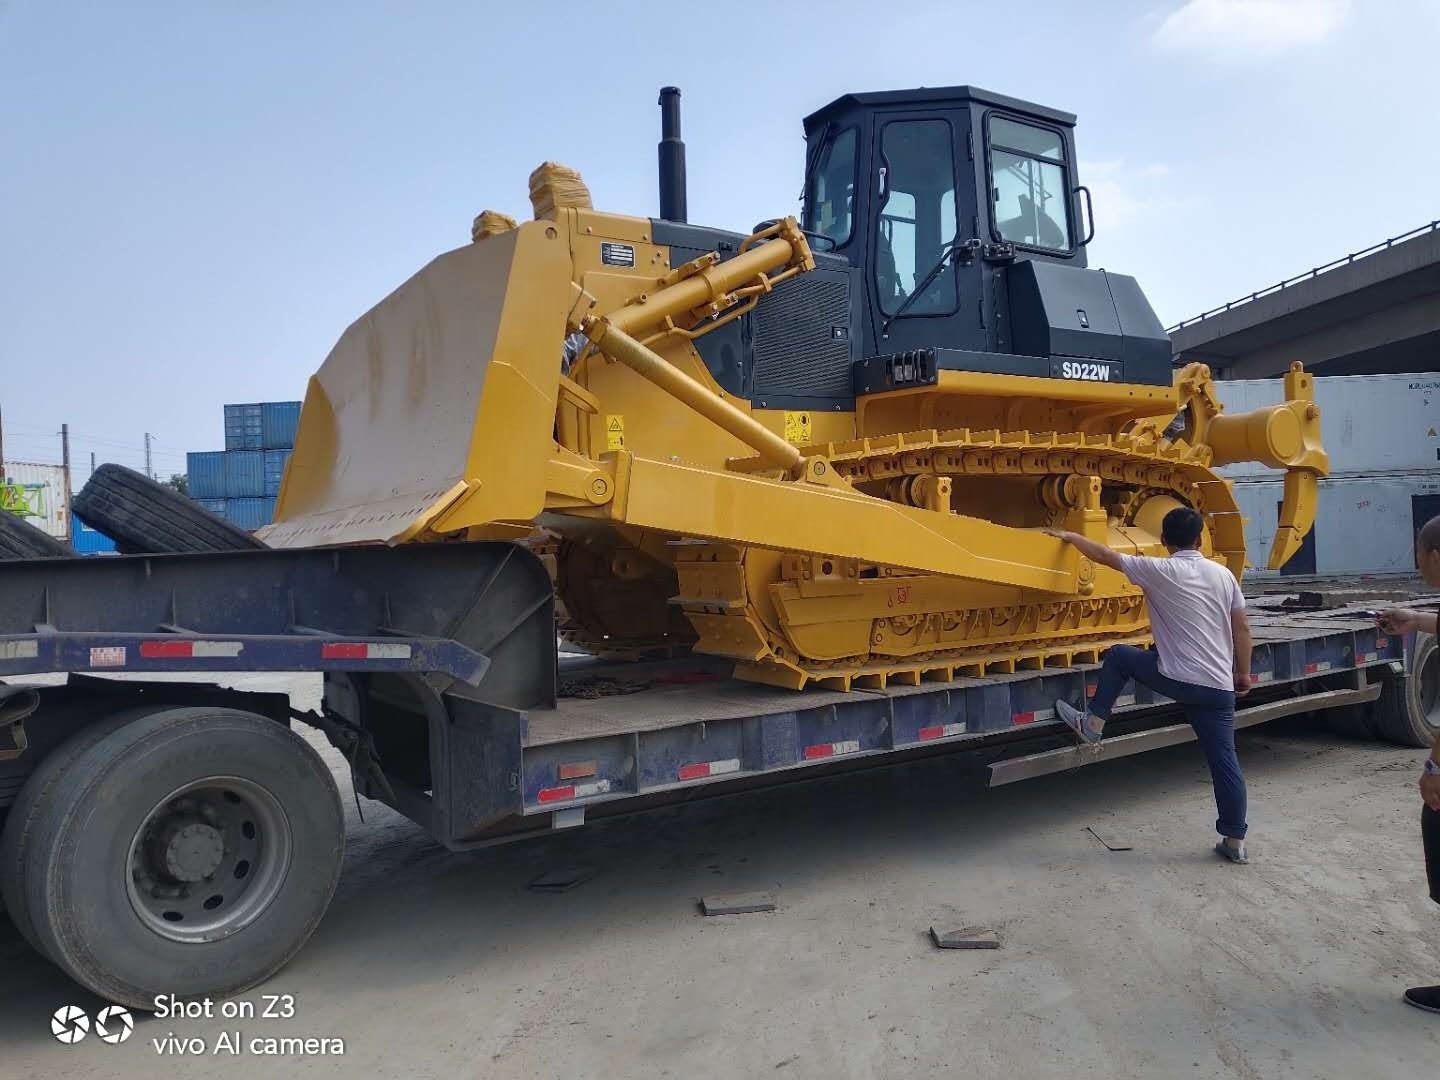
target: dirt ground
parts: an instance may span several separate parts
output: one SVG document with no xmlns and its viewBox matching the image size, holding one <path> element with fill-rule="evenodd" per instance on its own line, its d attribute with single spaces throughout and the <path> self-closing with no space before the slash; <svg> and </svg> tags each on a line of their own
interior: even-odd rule
<svg viewBox="0 0 1440 1080">
<path fill-rule="evenodd" d="M 1404 986 L 1440 980 L 1440 912 L 1425 896 L 1414 782 L 1422 752 L 1345 740 L 1280 721 L 1241 733 L 1241 755 L 1251 784 L 1252 865 L 1225 865 L 1211 853 L 1213 805 L 1202 759 L 1193 744 L 990 791 L 976 766 L 955 757 L 824 780 L 597 824 L 519 845 L 449 856 L 414 826 L 373 803 L 351 819 L 346 872 L 326 920 L 291 966 L 244 998 L 263 1014 L 267 995 L 293 995 L 293 1019 L 142 1019 L 125 1044 L 56 1042 L 49 1017 L 61 1005 L 101 1008 L 0 925 L 0 1078 L 327 1076 L 485 1078 L 1002 1076 L 1407 1078 L 1432 1072 L 1440 1054 L 1440 1019 L 1402 1004 Z M 998 952 L 936 951 L 925 934 L 931 924 L 991 926 L 1003 940 Z M 702 895 L 773 890 L 775 912 L 706 919 L 696 907 Z M 255 1056 L 248 1041 L 273 1036 L 343 1039 L 343 1056 Z M 580 863 L 597 875 L 568 893 L 538 894 L 526 886 L 542 870 Z M 160 1054 L 169 1036 L 204 1043 L 202 1056 Z M 239 1032 L 243 1053 L 214 1052 L 225 1031 Z M 291 684 L 302 708 L 314 704 L 314 679 Z M 1133 851 L 1109 852 L 1086 827 Z"/>
</svg>

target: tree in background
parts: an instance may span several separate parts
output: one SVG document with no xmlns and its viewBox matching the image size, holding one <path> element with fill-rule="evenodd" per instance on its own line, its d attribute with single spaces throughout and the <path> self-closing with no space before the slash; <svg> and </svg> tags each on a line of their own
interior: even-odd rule
<svg viewBox="0 0 1440 1080">
<path fill-rule="evenodd" d="M 188 476 L 185 474 L 172 474 L 168 480 L 161 481 L 161 483 L 176 490 L 180 494 L 188 496 Z"/>
</svg>

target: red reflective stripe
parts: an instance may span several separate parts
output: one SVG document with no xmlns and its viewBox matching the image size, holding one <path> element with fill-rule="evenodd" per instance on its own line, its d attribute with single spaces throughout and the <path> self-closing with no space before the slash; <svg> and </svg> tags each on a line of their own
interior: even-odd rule
<svg viewBox="0 0 1440 1080">
<path fill-rule="evenodd" d="M 860 752 L 862 743 L 857 739 L 851 739 L 822 744 L 817 744 L 805 747 L 803 753 L 804 758 L 809 759 L 827 758 L 833 756 L 838 756 Z"/>
<path fill-rule="evenodd" d="M 193 653 L 193 644 L 188 641 L 147 641 L 141 643 L 139 647 L 140 655 L 146 658 L 190 658 Z"/>
<path fill-rule="evenodd" d="M 1034 722 L 1036 718 L 1036 712 L 1016 713 L 1012 715 L 1012 723 L 1016 725 L 1028 724 Z"/>
<path fill-rule="evenodd" d="M 944 729 L 943 726 L 922 727 L 917 733 L 920 740 L 926 740 L 939 738 L 943 736 Z"/>
<path fill-rule="evenodd" d="M 1306 673 L 1314 673 L 1318 671 L 1319 665 L 1316 663 L 1311 663 L 1306 665 L 1305 669 Z"/>
<path fill-rule="evenodd" d="M 575 788 L 573 784 L 565 786 L 541 789 L 538 794 L 538 801 L 542 803 L 568 800 L 575 797 Z"/>
<path fill-rule="evenodd" d="M 710 766 L 708 762 L 694 763 L 681 766 L 678 772 L 679 779 L 684 780 L 707 777 L 710 773 Z"/>
<path fill-rule="evenodd" d="M 368 646 L 363 643 L 327 643 L 322 645 L 322 659 L 366 659 L 368 654 Z"/>
</svg>

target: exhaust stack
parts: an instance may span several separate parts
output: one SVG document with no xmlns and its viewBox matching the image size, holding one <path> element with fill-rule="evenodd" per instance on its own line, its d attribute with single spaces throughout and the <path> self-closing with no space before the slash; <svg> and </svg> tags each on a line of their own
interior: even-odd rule
<svg viewBox="0 0 1440 1080">
<path fill-rule="evenodd" d="M 660 217 L 666 221 L 687 222 L 685 146 L 681 137 L 680 118 L 680 88 L 671 86 L 661 88 L 659 100 L 662 122 L 662 135 L 658 148 Z"/>
</svg>

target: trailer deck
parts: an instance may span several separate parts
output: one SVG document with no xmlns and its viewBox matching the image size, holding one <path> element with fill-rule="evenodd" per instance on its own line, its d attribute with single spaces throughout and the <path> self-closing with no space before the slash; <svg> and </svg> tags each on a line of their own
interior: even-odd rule
<svg viewBox="0 0 1440 1080">
<path fill-rule="evenodd" d="M 644 664 L 608 663 L 575 656 L 561 656 L 561 696 L 554 710 L 530 710 L 520 736 L 524 814 L 574 810 L 556 824 L 580 824 L 586 806 L 681 788 L 947 744 L 959 749 L 997 741 L 997 736 L 1063 735 L 1052 706 L 1057 698 L 1078 701 L 1094 692 L 1097 665 L 1035 669 L 874 690 L 792 692 L 727 679 L 725 665 L 705 657 Z M 1320 611 L 1288 611 L 1277 604 L 1253 608 L 1255 703 L 1236 719 L 1242 725 L 1288 714 L 1374 701 L 1381 688 L 1355 673 L 1404 662 L 1404 640 L 1379 631 L 1361 604 Z M 1151 747 L 1137 735 L 1165 727 L 1170 743 L 1189 736 L 1189 727 L 1175 728 L 1170 700 L 1140 687 L 1121 698 L 1119 717 L 1131 742 L 1057 767 L 1071 767 Z"/>
<path fill-rule="evenodd" d="M 1099 664 L 1026 666 L 1001 656 L 950 680 L 795 692 L 736 680 L 728 663 L 702 656 L 624 665 L 559 652 L 551 577 L 533 551 L 498 541 L 428 547 L 311 549 L 0 563 L 0 896 L 38 946 L 96 994 L 138 1007 L 166 987 L 197 994 L 224 989 L 188 949 L 213 926 L 242 926 L 251 905 L 282 905 L 315 925 L 339 874 L 345 826 L 334 778 L 309 743 L 285 728 L 296 720 L 320 729 L 348 761 L 355 792 L 396 808 L 453 851 L 492 845 L 658 805 L 941 754 L 972 753 L 1001 785 L 1191 739 L 1175 704 L 1142 688 L 1130 692 L 1099 750 L 1079 747 L 1052 711 L 1057 698 L 1080 702 L 1094 690 Z M 1427 635 L 1405 640 L 1380 632 L 1360 596 L 1330 610 L 1297 610 L 1277 599 L 1252 601 L 1256 687 L 1235 717 L 1240 727 L 1293 713 L 1365 706 L 1333 715 L 1410 745 L 1434 735 L 1437 650 Z M 319 672 L 324 707 L 303 714 L 286 695 L 203 683 L 243 672 Z M 291 928 L 258 953 L 238 935 L 207 939 L 246 980 L 276 969 L 309 933 Z M 62 674 L 65 684 L 7 683 L 5 677 Z"/>
</svg>

